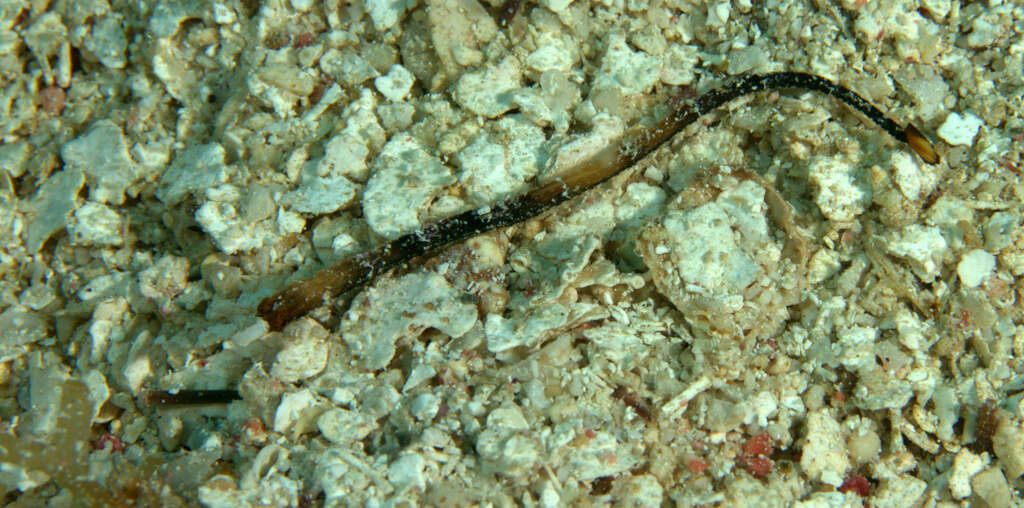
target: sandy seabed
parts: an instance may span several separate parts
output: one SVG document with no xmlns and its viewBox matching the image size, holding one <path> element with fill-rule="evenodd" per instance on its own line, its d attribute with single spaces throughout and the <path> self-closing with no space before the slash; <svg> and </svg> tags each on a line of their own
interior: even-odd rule
<svg viewBox="0 0 1024 508">
<path fill-rule="evenodd" d="M 1024 6 L 1014 2 L 753 1 L 521 1 L 508 25 L 491 0 L 257 1 L 0 0 L 0 483 L 9 506 L 588 506 L 1021 506 L 1024 468 L 1024 380 L 1022 166 L 1024 128 Z M 844 104 L 812 91 L 784 90 L 744 96 L 707 115 L 648 158 L 599 187 L 539 217 L 451 246 L 324 305 L 276 332 L 255 314 L 258 301 L 327 266 L 462 211 L 489 206 L 559 176 L 656 115 L 671 94 L 701 95 L 743 73 L 812 72 L 851 88 L 901 123 L 914 123 L 937 143 L 942 162 L 931 166 Z M 154 403 L 154 391 L 238 389 L 240 401 L 183 408 Z"/>
</svg>

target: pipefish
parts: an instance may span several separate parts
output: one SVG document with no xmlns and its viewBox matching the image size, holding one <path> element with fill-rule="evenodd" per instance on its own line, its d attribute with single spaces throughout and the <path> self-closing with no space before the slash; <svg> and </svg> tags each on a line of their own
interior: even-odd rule
<svg viewBox="0 0 1024 508">
<path fill-rule="evenodd" d="M 932 143 L 911 123 L 901 126 L 858 94 L 823 77 L 801 72 L 780 72 L 776 73 L 745 75 L 728 84 L 690 100 L 678 93 L 668 101 L 669 114 L 652 126 L 633 126 L 614 144 L 606 147 L 563 175 L 528 192 L 487 207 L 468 211 L 428 225 L 418 231 L 404 235 L 373 250 L 354 256 L 322 270 L 310 278 L 295 283 L 259 302 L 257 313 L 274 329 L 280 329 L 291 320 L 323 304 L 326 299 L 361 286 L 390 269 L 423 255 L 475 235 L 529 219 L 590 189 L 638 162 L 703 115 L 740 96 L 768 90 L 801 89 L 820 92 L 840 100 L 861 113 L 898 141 L 905 143 L 928 164 L 937 164 L 940 159 Z"/>
</svg>

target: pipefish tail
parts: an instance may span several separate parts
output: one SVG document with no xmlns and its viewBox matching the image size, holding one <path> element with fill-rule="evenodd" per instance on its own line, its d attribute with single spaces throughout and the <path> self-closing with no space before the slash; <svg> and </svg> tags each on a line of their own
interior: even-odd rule
<svg viewBox="0 0 1024 508">
<path fill-rule="evenodd" d="M 741 96 L 762 91 L 793 88 L 817 91 L 836 98 L 859 111 L 898 141 L 905 143 L 927 163 L 938 164 L 939 157 L 932 143 L 912 123 L 902 126 L 856 93 L 819 76 L 797 72 L 781 72 L 768 74 L 746 75 L 720 88 L 708 92 L 694 99 L 686 99 L 681 93 L 669 100 L 669 115 L 651 126 L 636 126 L 627 131 L 618 142 L 603 149 L 564 175 L 526 193 L 484 208 L 467 211 L 400 237 L 375 249 L 342 261 L 261 301 L 256 311 L 274 329 L 279 329 L 293 319 L 323 304 L 326 299 L 358 287 L 396 266 L 450 244 L 487 231 L 521 222 L 576 196 L 635 164 L 703 115 Z"/>
</svg>

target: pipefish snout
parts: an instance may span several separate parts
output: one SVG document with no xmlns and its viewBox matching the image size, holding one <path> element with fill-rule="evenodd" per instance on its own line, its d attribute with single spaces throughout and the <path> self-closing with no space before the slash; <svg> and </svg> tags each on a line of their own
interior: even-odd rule
<svg viewBox="0 0 1024 508">
<path fill-rule="evenodd" d="M 261 301 L 256 311 L 274 329 L 279 329 L 293 319 L 321 305 L 326 299 L 361 286 L 381 274 L 412 259 L 477 234 L 523 221 L 576 196 L 637 163 L 698 118 L 740 96 L 767 90 L 800 89 L 817 91 L 836 98 L 859 111 L 898 141 L 905 143 L 927 163 L 936 165 L 940 159 L 931 141 L 911 124 L 901 126 L 855 92 L 816 75 L 796 71 L 742 76 L 731 83 L 690 100 L 679 94 L 669 101 L 670 114 L 652 126 L 636 126 L 627 131 L 616 144 L 606 147 L 560 177 L 523 194 L 485 208 L 467 211 L 400 237 L 375 249 L 342 261 Z"/>
</svg>

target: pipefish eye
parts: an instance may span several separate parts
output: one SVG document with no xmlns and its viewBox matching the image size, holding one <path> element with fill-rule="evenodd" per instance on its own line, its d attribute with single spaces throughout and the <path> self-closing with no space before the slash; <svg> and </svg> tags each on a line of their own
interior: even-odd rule
<svg viewBox="0 0 1024 508">
<path fill-rule="evenodd" d="M 523 194 L 484 208 L 468 211 L 429 225 L 417 232 L 407 234 L 373 250 L 342 261 L 261 301 L 256 312 L 274 329 L 280 329 L 291 320 L 323 304 L 328 298 L 355 289 L 392 268 L 451 244 L 481 233 L 527 220 L 592 188 L 637 163 L 703 115 L 741 96 L 768 90 L 797 89 L 817 91 L 838 99 L 859 112 L 897 140 L 906 144 L 927 164 L 938 164 L 940 158 L 932 142 L 911 124 L 902 126 L 856 93 L 823 77 L 801 72 L 745 75 L 722 87 L 693 98 L 685 90 L 667 102 L 671 110 L 662 120 L 650 125 L 637 125 L 626 132 L 617 143 L 604 148 L 557 179 Z M 514 15 L 521 2 L 510 0 L 504 4 Z"/>
</svg>

